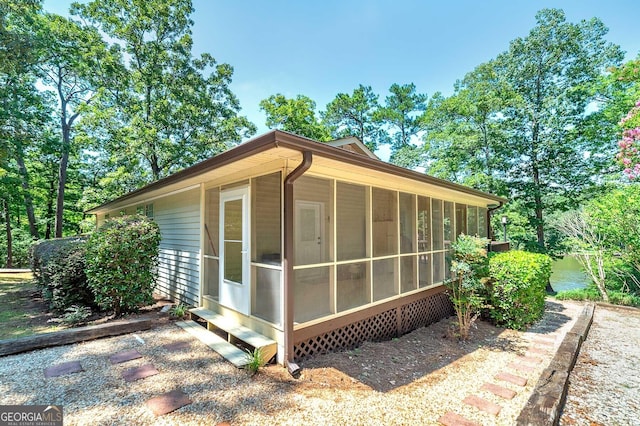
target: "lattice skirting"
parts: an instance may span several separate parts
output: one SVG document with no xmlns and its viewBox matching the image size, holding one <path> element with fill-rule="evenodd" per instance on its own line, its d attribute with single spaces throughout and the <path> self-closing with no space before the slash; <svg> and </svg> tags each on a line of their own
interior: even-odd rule
<svg viewBox="0 0 640 426">
<path fill-rule="evenodd" d="M 294 357 L 298 361 L 307 356 L 315 354 L 324 353 L 340 349 L 350 349 L 356 347 L 365 341 L 378 341 L 385 340 L 405 334 L 420 327 L 436 322 L 454 314 L 453 307 L 446 293 L 438 293 L 399 307 L 388 310 L 374 316 L 353 323 L 309 339 L 294 345 Z"/>
</svg>

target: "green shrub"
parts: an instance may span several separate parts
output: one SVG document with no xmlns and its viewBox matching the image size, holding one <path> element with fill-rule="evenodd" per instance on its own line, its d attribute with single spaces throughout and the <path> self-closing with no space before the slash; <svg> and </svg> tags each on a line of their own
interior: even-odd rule
<svg viewBox="0 0 640 426">
<path fill-rule="evenodd" d="M 92 313 L 90 308 L 85 306 L 73 305 L 65 310 L 65 313 L 62 318 L 62 322 L 67 325 L 77 325 L 84 324 L 89 317 L 90 317 Z"/>
<path fill-rule="evenodd" d="M 129 312 L 134 312 L 140 307 L 152 302 L 158 258 L 158 250 L 161 237 L 158 225 L 144 216 L 136 215 L 134 216 L 122 216 L 109 220 L 100 228 L 92 234 L 87 243 L 87 267 L 86 271 L 89 287 L 94 291 L 96 303 L 104 309 L 113 310 L 116 316 Z"/>
<path fill-rule="evenodd" d="M 455 309 L 458 323 L 458 332 L 461 339 L 468 339 L 470 328 L 478 316 L 485 304 L 482 295 L 487 277 L 487 240 L 472 236 L 460 235 L 452 245 L 453 255 L 450 269 L 454 277 L 446 282 L 449 295 Z"/>
<path fill-rule="evenodd" d="M 62 312 L 73 305 L 83 305 L 94 306 L 94 296 L 88 285 L 85 270 L 86 237 L 73 237 L 41 241 L 33 246 L 31 252 L 31 265 L 38 284 L 43 288 L 43 297 L 49 302 L 51 310 Z"/>
<path fill-rule="evenodd" d="M 31 236 L 28 231 L 20 228 L 14 228 L 12 231 L 12 268 L 24 268 L 29 267 L 30 257 L 30 248 L 34 242 L 34 240 Z M 6 232 L 0 232 L 0 267 L 4 267 L 6 261 L 8 245 L 7 246 Z"/>
<path fill-rule="evenodd" d="M 521 251 L 509 251 L 491 256 L 489 263 L 492 283 L 489 287 L 488 301 L 492 308 L 489 312 L 491 319 L 499 326 L 520 330 L 541 318 L 544 312 L 545 289 L 551 273 L 551 259 L 548 255 L 532 253 Z"/>
</svg>

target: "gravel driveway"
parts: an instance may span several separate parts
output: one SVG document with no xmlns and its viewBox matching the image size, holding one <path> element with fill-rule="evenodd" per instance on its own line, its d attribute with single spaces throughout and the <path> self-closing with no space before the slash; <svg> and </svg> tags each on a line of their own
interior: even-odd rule
<svg viewBox="0 0 640 426">
<path fill-rule="evenodd" d="M 269 366 L 254 378 L 236 368 L 173 324 L 142 332 L 0 358 L 0 404 L 59 404 L 64 406 L 65 425 L 118 425 L 122 424 L 211 425 L 226 421 L 233 425 L 300 424 L 412 424 L 433 425 L 445 412 L 452 411 L 483 425 L 511 425 L 529 397 L 542 370 L 548 365 L 554 353 L 533 354 L 541 361 L 525 371 L 509 368 L 533 347 L 532 340 L 553 333 L 560 340 L 583 306 L 569 302 L 552 302 L 543 322 L 526 333 L 498 329 L 484 322 L 479 323 L 469 342 L 460 343 L 448 336 L 450 321 L 442 321 L 387 342 L 364 344 L 360 349 L 312 358 L 305 363 L 302 377 L 295 381 L 280 366 Z M 193 403 L 157 418 L 145 404 L 149 399 L 177 389 L 183 391 Z M 498 383 L 516 393 L 514 399 L 506 400 L 480 389 L 486 383 L 497 383 L 494 376 L 503 370 L 528 378 L 526 386 Z M 79 361 L 85 371 L 45 379 L 43 369 L 69 361 Z M 463 403 L 463 398 L 476 395 L 501 406 L 500 415 L 491 415 Z M 123 372 L 150 364 L 160 373 L 132 382 L 123 381 Z M 111 365 L 109 358 L 114 354 L 136 349 L 142 358 Z M 185 341 L 183 350 L 169 351 L 165 345 Z M 391 368 L 398 376 L 387 380 L 383 372 Z"/>
<path fill-rule="evenodd" d="M 606 425 L 640 425 L 640 309 L 608 307 L 598 305 L 595 310 L 594 320 L 587 338 L 583 344 L 576 364 L 570 376 L 570 384 L 566 404 L 560 421 L 560 425 L 587 425 L 591 426 Z"/>
</svg>

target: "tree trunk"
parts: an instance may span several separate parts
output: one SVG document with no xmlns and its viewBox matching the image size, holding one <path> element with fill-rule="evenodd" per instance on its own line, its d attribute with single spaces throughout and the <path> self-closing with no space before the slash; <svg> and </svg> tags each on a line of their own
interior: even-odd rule
<svg viewBox="0 0 640 426">
<path fill-rule="evenodd" d="M 47 202 L 47 210 L 46 217 L 47 219 L 45 235 L 45 239 L 51 239 L 52 221 L 56 219 L 54 219 L 54 211 L 53 206 L 55 195 L 56 188 L 55 185 L 55 180 L 53 176 L 50 181 L 49 194 Z"/>
<path fill-rule="evenodd" d="M 12 232 L 10 220 L 10 215 L 9 204 L 7 200 L 3 200 L 3 205 L 5 224 L 7 247 L 6 264 L 5 262 L 6 268 L 13 268 L 12 249 Z"/>
<path fill-rule="evenodd" d="M 22 188 L 24 193 L 24 200 L 29 226 L 31 236 L 36 240 L 40 238 L 36 223 L 35 217 L 28 176 L 28 172 L 25 165 L 23 151 L 21 144 L 18 144 L 16 152 L 16 159 L 18 166 L 21 179 Z"/>
<path fill-rule="evenodd" d="M 55 237 L 58 238 L 62 237 L 63 231 L 63 221 L 64 201 L 67 173 L 70 145 L 70 127 L 63 121 L 62 125 L 63 135 L 62 153 L 58 173 L 58 183 L 56 204 L 55 225 Z"/>
</svg>

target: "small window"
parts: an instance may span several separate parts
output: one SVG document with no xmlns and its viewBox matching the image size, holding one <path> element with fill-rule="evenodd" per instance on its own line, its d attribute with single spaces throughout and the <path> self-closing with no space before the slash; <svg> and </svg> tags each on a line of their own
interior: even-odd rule
<svg viewBox="0 0 640 426">
<path fill-rule="evenodd" d="M 145 205 L 145 215 L 149 218 L 153 219 L 154 217 L 154 211 L 153 204 L 149 204 Z"/>
<path fill-rule="evenodd" d="M 141 205 L 136 207 L 136 214 L 140 215 L 144 215 L 144 206 Z"/>
</svg>

